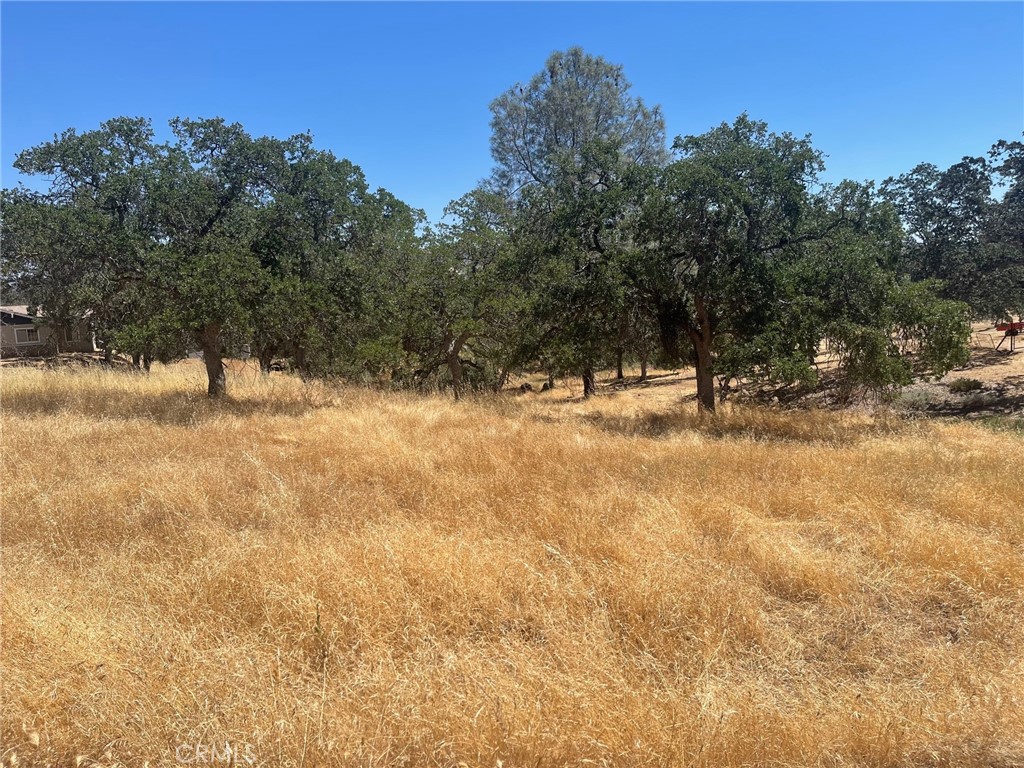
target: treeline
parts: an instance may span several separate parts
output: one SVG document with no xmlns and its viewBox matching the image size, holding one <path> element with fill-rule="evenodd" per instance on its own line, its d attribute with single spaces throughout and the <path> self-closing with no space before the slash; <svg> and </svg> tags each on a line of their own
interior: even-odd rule
<svg viewBox="0 0 1024 768">
<path fill-rule="evenodd" d="M 970 317 L 1000 318 L 1024 312 L 1024 144 L 999 142 L 986 158 L 968 158 L 944 171 L 927 164 L 883 183 L 819 183 L 824 158 L 808 138 L 776 133 L 746 116 L 668 145 L 661 111 L 632 96 L 621 68 L 575 49 L 553 54 L 531 82 L 515 86 L 491 103 L 493 175 L 448 207 L 444 223 L 427 227 L 423 214 L 383 189 L 371 191 L 358 167 L 314 146 L 312 136 L 254 137 L 221 119 L 173 120 L 171 142 L 157 142 L 149 120 L 119 117 L 83 134 L 72 129 L 18 155 L 15 168 L 51 180 L 48 191 L 4 190 L 2 205 L 4 287 L 57 321 L 87 317 L 108 346 L 144 360 L 170 361 L 202 349 L 212 397 L 226 392 L 223 358 L 248 348 L 266 370 L 279 359 L 306 377 L 333 376 L 412 387 L 449 386 L 457 396 L 468 389 L 500 387 L 511 373 L 528 369 L 580 376 L 587 396 L 594 391 L 596 370 L 628 364 L 696 365 L 700 406 L 714 410 L 716 382 L 815 382 L 815 352 L 827 341 L 852 384 L 879 389 L 908 383 L 916 369 L 940 374 L 965 360 Z"/>
</svg>

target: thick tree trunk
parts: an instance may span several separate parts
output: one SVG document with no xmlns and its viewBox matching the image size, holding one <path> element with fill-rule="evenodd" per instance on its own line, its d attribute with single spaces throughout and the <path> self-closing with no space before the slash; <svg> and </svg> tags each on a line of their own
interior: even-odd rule
<svg viewBox="0 0 1024 768">
<path fill-rule="evenodd" d="M 198 337 L 208 377 L 208 395 L 212 398 L 218 398 L 226 394 L 226 375 L 221 352 L 220 325 L 215 324 L 205 327 Z"/>
<path fill-rule="evenodd" d="M 447 353 L 446 360 L 449 373 L 451 377 L 454 394 L 456 400 L 460 399 L 463 393 L 463 373 L 462 362 L 460 356 L 462 350 L 471 337 L 468 332 L 464 332 L 456 338 L 450 341 L 447 345 Z"/>
<path fill-rule="evenodd" d="M 271 367 L 273 359 L 273 354 L 269 351 L 262 351 L 258 357 L 261 372 L 265 375 L 269 375 L 271 371 Z"/>
<path fill-rule="evenodd" d="M 698 404 L 700 412 L 715 413 L 716 407 L 714 385 L 714 378 L 712 374 L 712 359 L 710 345 L 705 339 L 694 339 L 694 346 L 696 361 L 696 373 Z"/>
<path fill-rule="evenodd" d="M 133 367 L 137 369 L 141 369 L 141 362 L 142 356 L 141 352 L 135 352 L 132 356 L 132 363 Z"/>
<path fill-rule="evenodd" d="M 447 358 L 447 365 L 451 379 L 455 399 L 460 400 L 463 392 L 463 376 L 462 363 L 458 354 L 449 354 Z"/>
<path fill-rule="evenodd" d="M 292 359 L 294 368 L 304 382 L 309 381 L 310 377 L 305 348 L 298 344 L 294 350 Z"/>
<path fill-rule="evenodd" d="M 596 391 L 596 382 L 594 372 L 591 367 L 587 367 L 582 371 L 583 389 L 583 394 L 584 398 L 590 398 Z"/>
<path fill-rule="evenodd" d="M 700 413 L 714 414 L 716 409 L 714 379 L 712 370 L 713 366 L 712 343 L 714 337 L 716 324 L 705 300 L 701 297 L 695 298 L 696 324 L 690 328 L 689 334 L 694 347 L 696 362 L 696 372 L 698 404 Z"/>
<path fill-rule="evenodd" d="M 616 353 L 616 380 L 620 382 L 624 380 L 623 361 L 624 355 L 624 350 L 619 349 Z"/>
</svg>

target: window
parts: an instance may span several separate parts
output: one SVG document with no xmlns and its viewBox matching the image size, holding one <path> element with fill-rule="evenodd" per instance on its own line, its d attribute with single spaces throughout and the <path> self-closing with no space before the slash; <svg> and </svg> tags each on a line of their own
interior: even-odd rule
<svg viewBox="0 0 1024 768">
<path fill-rule="evenodd" d="M 64 338 L 65 342 L 70 343 L 78 342 L 82 340 L 80 327 L 64 328 Z"/>
<path fill-rule="evenodd" d="M 36 328 L 18 328 L 16 331 L 16 344 L 23 345 L 37 344 L 40 342 L 39 335 L 39 330 Z"/>
</svg>

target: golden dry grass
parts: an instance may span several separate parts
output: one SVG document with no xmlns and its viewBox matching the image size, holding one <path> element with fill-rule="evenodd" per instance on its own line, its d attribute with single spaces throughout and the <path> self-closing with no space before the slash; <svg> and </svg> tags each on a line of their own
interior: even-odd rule
<svg viewBox="0 0 1024 768">
<path fill-rule="evenodd" d="M 167 765 L 215 762 L 226 744 L 264 766 L 864 766 L 1018 766 L 1024 764 L 1024 487 L 1005 461 L 1024 446 L 1021 436 L 972 425 L 925 423 L 854 414 L 729 411 L 712 423 L 681 407 L 659 414 L 628 393 L 577 405 L 549 395 L 469 401 L 310 387 L 283 376 L 236 378 L 230 403 L 207 403 L 197 366 L 181 365 L 143 377 L 119 373 L 3 371 L 3 546 L 2 757 L 23 765 Z"/>
</svg>

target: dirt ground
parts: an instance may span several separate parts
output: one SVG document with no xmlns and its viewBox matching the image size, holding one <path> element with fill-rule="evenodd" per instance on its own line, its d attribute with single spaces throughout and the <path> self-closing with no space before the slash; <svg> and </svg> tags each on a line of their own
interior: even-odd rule
<svg viewBox="0 0 1024 768">
<path fill-rule="evenodd" d="M 979 323 L 974 326 L 971 342 L 971 358 L 967 365 L 950 372 L 936 382 L 918 382 L 904 391 L 898 401 L 910 411 L 922 411 L 936 415 L 963 416 L 969 418 L 981 418 L 991 415 L 1024 417 L 1024 338 L 1018 338 L 1016 350 L 1010 353 L 1009 339 L 1003 340 L 1003 333 L 995 330 L 992 325 Z"/>
<path fill-rule="evenodd" d="M 767 402 L 781 405 L 785 403 L 834 407 L 872 408 L 882 406 L 914 414 L 976 418 L 998 415 L 1024 417 L 1024 339 L 1019 339 L 1016 351 L 1009 352 L 1009 339 L 996 349 L 1004 335 L 988 323 L 975 323 L 972 328 L 969 363 L 936 380 L 919 379 L 890 400 L 867 394 L 858 395 L 849 401 L 839 402 L 830 390 L 829 374 L 834 368 L 834 361 L 825 353 L 818 358 L 818 365 L 823 374 L 824 386 L 817 392 L 796 397 L 766 395 Z M 651 370 L 646 381 L 640 381 L 640 369 L 625 368 L 625 380 L 617 381 L 612 370 L 599 374 L 599 394 L 606 397 L 628 398 L 645 407 L 667 408 L 682 401 L 694 400 L 696 396 L 695 371 L 691 368 L 672 370 Z M 578 378 L 557 379 L 554 391 L 540 393 L 545 380 L 541 374 L 524 376 L 513 383 L 513 387 L 529 384 L 532 389 L 531 396 L 574 400 L 582 397 L 581 383 Z"/>
</svg>

